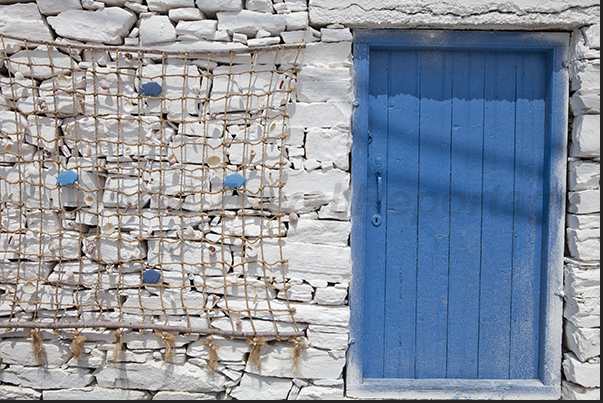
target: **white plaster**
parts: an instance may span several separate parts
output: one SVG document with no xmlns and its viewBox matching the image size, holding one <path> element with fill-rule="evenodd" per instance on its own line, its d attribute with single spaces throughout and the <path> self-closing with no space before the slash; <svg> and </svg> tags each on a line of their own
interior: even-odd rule
<svg viewBox="0 0 603 403">
<path fill-rule="evenodd" d="M 566 380 L 562 380 L 561 397 L 562 400 L 594 400 L 596 401 L 600 400 L 600 388 L 586 388 Z"/>
<path fill-rule="evenodd" d="M 229 394 L 234 398 L 240 400 L 254 400 L 258 399 L 263 400 L 282 400 L 286 399 L 292 386 L 292 381 L 287 379 L 271 378 L 248 373 L 246 371 L 241 379 L 240 384 L 233 389 Z"/>
<path fill-rule="evenodd" d="M 592 213 L 600 211 L 600 191 L 597 189 L 590 189 L 586 190 L 573 192 L 569 192 L 568 200 L 569 198 L 568 212 L 572 213 L 581 214 L 585 214 Z"/>
<path fill-rule="evenodd" d="M 177 32 L 170 20 L 168 16 L 162 15 L 155 15 L 157 16 L 152 16 L 142 19 L 140 23 L 140 33 L 139 31 L 141 45 L 153 45 L 161 43 L 170 42 L 174 41 L 176 38 Z"/>
<path fill-rule="evenodd" d="M 564 324 L 564 340 L 565 344 L 576 356 L 582 363 L 589 359 L 600 355 L 600 328 L 579 328 L 570 321 L 566 321 Z"/>
<path fill-rule="evenodd" d="M 84 368 L 68 368 L 64 369 L 54 368 L 46 368 L 43 366 L 32 366 L 32 367 L 17 365 L 12 365 L 0 371 L 0 381 L 19 385 L 26 388 L 32 388 L 41 390 L 52 389 L 80 388 L 87 386 L 94 381 L 94 377 L 88 369 Z"/>
<path fill-rule="evenodd" d="M 80 0 L 36 0 L 37 5 L 40 13 L 46 15 L 55 15 L 67 10 L 72 9 L 81 9 L 81 5 Z"/>
</svg>

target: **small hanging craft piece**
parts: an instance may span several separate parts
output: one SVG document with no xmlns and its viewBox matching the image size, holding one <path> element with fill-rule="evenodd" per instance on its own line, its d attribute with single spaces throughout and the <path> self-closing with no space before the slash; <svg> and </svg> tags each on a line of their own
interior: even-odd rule
<svg viewBox="0 0 603 403">
<path fill-rule="evenodd" d="M 79 331 L 76 330 L 74 334 L 70 336 L 73 338 L 73 343 L 70 352 L 70 357 L 76 358 L 76 359 L 80 357 L 81 353 L 84 351 L 83 344 L 84 340 L 86 340 L 85 336 L 80 335 Z"/>
<path fill-rule="evenodd" d="M 123 341 L 123 333 L 120 329 L 116 329 L 114 333 L 115 339 L 115 346 L 113 352 L 113 361 L 114 365 L 116 364 L 122 349 Z"/>
<path fill-rule="evenodd" d="M 203 340 L 203 344 L 207 345 L 209 348 L 209 355 L 208 366 L 211 372 L 215 372 L 216 370 L 218 361 L 217 350 L 221 346 L 218 344 L 213 342 L 213 336 L 209 335 L 207 338 L 207 340 Z"/>
<path fill-rule="evenodd" d="M 288 339 L 288 341 L 294 344 L 293 349 L 293 372 L 296 373 L 298 372 L 301 356 L 301 349 L 305 349 L 307 348 L 307 344 L 303 342 L 302 341 L 301 337 L 298 337 L 294 338 L 292 337 Z"/>
<path fill-rule="evenodd" d="M 74 184 L 77 180 L 78 178 L 78 174 L 72 170 L 67 170 L 69 171 L 62 172 L 58 174 L 57 179 L 56 185 L 61 185 L 63 186 L 70 185 Z"/>
<path fill-rule="evenodd" d="M 265 337 L 255 337 L 252 339 L 247 339 L 246 344 L 251 347 L 251 351 L 249 357 L 250 362 L 256 369 L 261 370 L 260 351 L 261 347 L 265 347 L 267 345 Z"/>
<path fill-rule="evenodd" d="M 164 355 L 164 364 L 166 364 L 169 360 L 170 359 L 172 354 L 172 350 L 174 346 L 175 339 L 176 335 L 169 333 L 165 331 L 161 331 L 156 333 L 157 337 L 161 339 L 163 343 L 166 348 L 166 351 Z"/>
<path fill-rule="evenodd" d="M 233 174 L 231 174 L 225 177 L 223 181 L 223 183 L 225 188 L 236 189 L 241 187 L 246 181 L 246 179 L 241 175 L 237 173 Z"/>
<path fill-rule="evenodd" d="M 160 95 L 162 91 L 162 89 L 161 85 L 155 82 L 148 82 L 139 87 L 139 94 L 145 96 L 156 97 Z"/>
<path fill-rule="evenodd" d="M 154 269 L 149 269 L 151 270 L 146 270 L 141 277 L 140 277 L 143 283 L 148 284 L 157 284 L 161 277 L 161 273 L 158 271 Z"/>
<path fill-rule="evenodd" d="M 35 329 L 31 329 L 30 335 L 27 337 L 31 337 L 32 339 L 33 354 L 36 361 L 40 362 L 44 361 L 43 349 L 43 345 L 41 336 L 39 335 Z"/>
</svg>

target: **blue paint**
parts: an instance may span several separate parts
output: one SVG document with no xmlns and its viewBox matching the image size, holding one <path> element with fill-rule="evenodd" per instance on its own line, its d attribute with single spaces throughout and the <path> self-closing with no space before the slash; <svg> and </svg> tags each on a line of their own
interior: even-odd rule
<svg viewBox="0 0 603 403">
<path fill-rule="evenodd" d="M 443 393 L 450 398 L 467 396 L 501 398 L 516 395 L 559 398 L 561 350 L 559 321 L 563 304 L 551 294 L 561 286 L 563 250 L 563 178 L 552 177 L 551 172 L 563 172 L 567 116 L 562 104 L 567 100 L 567 74 L 561 64 L 568 41 L 567 34 L 532 34 L 438 31 L 359 31 L 355 31 L 354 58 L 357 106 L 354 111 L 352 156 L 353 222 L 351 238 L 353 273 L 350 289 L 351 341 L 348 357 L 348 394 L 353 397 L 416 397 L 416 390 Z M 383 223 L 376 227 L 370 221 L 378 213 Z M 383 166 L 377 167 L 376 158 L 384 158 Z M 381 190 L 375 178 L 382 178 Z"/>
<path fill-rule="evenodd" d="M 237 173 L 233 174 L 231 174 L 225 177 L 223 181 L 224 188 L 236 189 L 241 187 L 246 181 L 246 179 L 241 175 Z"/>
<path fill-rule="evenodd" d="M 156 284 L 159 280 L 161 277 L 161 273 L 158 271 L 154 269 L 149 269 L 144 272 L 143 275 L 141 279 L 143 283 L 148 284 Z"/>
<path fill-rule="evenodd" d="M 162 91 L 162 86 L 159 84 L 155 82 L 148 82 L 139 87 L 139 91 L 140 95 L 148 96 L 152 97 L 156 97 L 160 95 Z"/>
<path fill-rule="evenodd" d="M 77 180 L 78 178 L 78 174 L 72 170 L 67 170 L 69 171 L 60 172 L 56 178 L 57 180 L 56 185 L 60 185 L 65 186 L 74 184 Z"/>
</svg>

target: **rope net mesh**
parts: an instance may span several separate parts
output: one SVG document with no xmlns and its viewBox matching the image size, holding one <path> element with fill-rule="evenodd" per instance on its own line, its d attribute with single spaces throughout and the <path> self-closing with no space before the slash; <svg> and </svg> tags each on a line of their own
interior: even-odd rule
<svg viewBox="0 0 603 403">
<path fill-rule="evenodd" d="M 292 337 L 302 335 L 288 300 L 281 240 L 286 234 L 289 216 L 281 210 L 283 180 L 282 169 L 287 164 L 284 143 L 287 136 L 287 107 L 293 101 L 300 45 L 250 49 L 244 52 L 173 52 L 136 48 L 92 46 L 52 42 L 38 43 L 1 36 L 0 63 L 0 326 L 7 328 L 118 328 L 166 330 L 245 337 L 256 336 Z"/>
</svg>

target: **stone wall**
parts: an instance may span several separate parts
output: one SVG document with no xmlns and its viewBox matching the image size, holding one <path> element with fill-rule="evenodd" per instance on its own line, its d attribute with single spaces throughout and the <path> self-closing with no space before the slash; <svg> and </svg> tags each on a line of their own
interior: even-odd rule
<svg viewBox="0 0 603 403">
<path fill-rule="evenodd" d="M 300 370 L 291 372 L 291 346 L 271 342 L 262 351 L 261 371 L 248 363 L 250 349 L 244 341 L 215 336 L 218 345 L 218 371 L 213 374 L 207 371 L 208 347 L 198 335 L 177 335 L 171 364 L 163 365 L 164 344 L 152 332 L 124 334 L 124 348 L 117 365 L 113 364 L 114 332 L 85 331 L 84 354 L 78 359 L 64 362 L 72 343 L 71 332 L 42 331 L 47 363 L 42 368 L 34 361 L 27 332 L 14 330 L 0 335 L 0 399 L 172 399 L 176 398 L 295 399 L 340 399 L 344 397 L 344 369 L 348 337 L 347 291 L 351 275 L 350 251 L 348 245 L 350 226 L 349 152 L 351 144 L 352 86 L 352 28 L 527 30 L 559 30 L 573 33 L 568 67 L 571 75 L 567 219 L 567 240 L 565 274 L 564 347 L 562 399 L 598 399 L 600 391 L 599 361 L 600 353 L 600 240 L 600 182 L 600 89 L 599 2 L 594 0 L 500 1 L 465 0 L 456 2 L 373 0 L 34 0 L 0 0 L 0 32 L 31 39 L 114 45 L 142 45 L 165 50 L 224 50 L 284 43 L 308 42 L 299 59 L 302 68 L 297 77 L 295 100 L 290 109 L 289 134 L 283 152 L 287 161 L 287 193 L 299 218 L 296 226 L 286 223 L 285 249 L 290 267 L 288 296 L 296 310 L 296 319 L 307 332 L 307 348 L 303 350 Z M 2 220 L 11 215 L 3 211 Z"/>
</svg>

